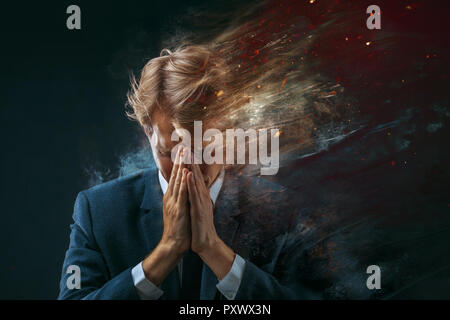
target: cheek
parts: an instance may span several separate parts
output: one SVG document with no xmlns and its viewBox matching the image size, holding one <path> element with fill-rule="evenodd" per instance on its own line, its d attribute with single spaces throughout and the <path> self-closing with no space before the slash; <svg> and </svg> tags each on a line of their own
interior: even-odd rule
<svg viewBox="0 0 450 320">
<path fill-rule="evenodd" d="M 170 157 L 161 156 L 157 151 L 156 148 L 154 141 L 151 140 L 153 139 L 149 139 L 150 141 L 153 157 L 158 168 L 162 173 L 165 178 L 169 180 L 173 164 Z"/>
</svg>

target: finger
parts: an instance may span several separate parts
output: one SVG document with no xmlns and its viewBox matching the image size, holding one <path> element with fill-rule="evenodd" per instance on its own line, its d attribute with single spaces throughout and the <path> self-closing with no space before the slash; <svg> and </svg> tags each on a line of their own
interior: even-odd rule
<svg viewBox="0 0 450 320">
<path fill-rule="evenodd" d="M 198 164 L 194 164 L 192 168 L 193 174 L 193 180 L 198 197 L 199 196 L 202 189 L 202 187 L 201 183 L 203 182 L 204 185 L 203 178 L 203 176 L 199 167 Z"/>
<path fill-rule="evenodd" d="M 168 189 L 171 190 L 172 190 L 175 178 L 177 173 L 178 165 L 178 160 L 180 152 L 180 149 L 178 149 L 174 159 L 172 168 L 171 173 L 169 180 L 169 185 Z"/>
<path fill-rule="evenodd" d="M 188 195 L 191 208 L 192 208 L 191 212 L 196 212 L 198 207 L 198 195 L 195 184 L 195 180 L 194 176 L 192 172 L 189 172 L 187 176 Z"/>
<path fill-rule="evenodd" d="M 172 169 L 171 174 L 169 181 L 168 190 L 171 194 L 173 190 L 173 186 L 175 181 L 176 175 L 178 172 L 178 163 L 179 163 L 178 159 L 180 156 L 181 149 L 178 149 L 175 157 L 174 162 Z"/>
<path fill-rule="evenodd" d="M 184 164 L 182 160 L 183 158 L 183 148 L 180 152 L 179 159 L 178 158 L 179 163 L 177 171 L 177 174 L 175 179 L 175 183 L 172 191 L 175 198 L 176 200 L 178 197 L 179 191 L 181 184 L 182 176 L 183 174 Z"/>
<path fill-rule="evenodd" d="M 204 182 L 203 175 L 198 164 L 194 164 L 192 169 L 194 173 L 195 182 L 196 188 L 198 192 L 203 192 L 207 191 L 206 187 Z"/>
<path fill-rule="evenodd" d="M 183 153 L 182 160 L 184 164 L 190 164 L 192 163 L 191 154 L 189 147 L 183 147 Z"/>
<path fill-rule="evenodd" d="M 183 168 L 182 171 L 182 176 L 181 183 L 178 195 L 178 199 L 179 203 L 184 204 L 186 204 L 188 195 L 187 194 L 188 187 L 187 186 L 187 176 L 188 170 L 185 168 Z"/>
</svg>

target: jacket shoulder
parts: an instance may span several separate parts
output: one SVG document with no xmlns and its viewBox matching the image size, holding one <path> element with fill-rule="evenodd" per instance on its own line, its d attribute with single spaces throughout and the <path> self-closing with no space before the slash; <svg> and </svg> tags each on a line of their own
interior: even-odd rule
<svg viewBox="0 0 450 320">
<path fill-rule="evenodd" d="M 144 169 L 129 175 L 117 178 L 82 191 L 80 193 L 84 194 L 88 200 L 91 210 L 91 211 L 100 209 L 102 211 L 117 211 L 118 209 L 133 208 L 139 208 L 145 191 L 146 179 L 152 179 L 155 175 L 156 169 Z"/>
</svg>

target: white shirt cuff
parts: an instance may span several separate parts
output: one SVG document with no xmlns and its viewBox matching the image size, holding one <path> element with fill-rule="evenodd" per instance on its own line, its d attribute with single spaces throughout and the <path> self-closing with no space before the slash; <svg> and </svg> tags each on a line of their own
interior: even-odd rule
<svg viewBox="0 0 450 320">
<path fill-rule="evenodd" d="M 146 278 L 142 266 L 142 262 L 141 262 L 131 270 L 133 282 L 139 296 L 143 300 L 157 300 L 162 296 L 164 292 L 154 284 Z"/>
<path fill-rule="evenodd" d="M 240 285 L 244 272 L 246 262 L 243 258 L 236 254 L 232 267 L 226 276 L 221 280 L 219 282 L 216 286 L 219 291 L 229 300 L 234 300 Z"/>
</svg>

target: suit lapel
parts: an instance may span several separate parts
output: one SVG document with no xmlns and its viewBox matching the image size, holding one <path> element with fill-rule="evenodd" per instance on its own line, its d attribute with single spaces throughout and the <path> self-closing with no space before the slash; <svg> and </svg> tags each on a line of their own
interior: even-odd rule
<svg viewBox="0 0 450 320">
<path fill-rule="evenodd" d="M 162 207 L 163 194 L 158 179 L 158 170 L 149 170 L 144 174 L 145 182 L 145 187 L 144 196 L 141 205 L 142 214 L 140 218 L 140 223 L 143 231 L 146 244 L 146 252 L 149 253 L 157 246 L 162 236 L 164 226 L 163 222 Z M 176 266 L 169 274 L 161 285 L 161 289 L 165 292 L 161 299 L 178 299 L 180 294 L 179 273 Z"/>
<path fill-rule="evenodd" d="M 157 171 L 153 170 L 149 170 L 144 174 L 145 186 L 144 195 L 141 204 L 142 216 L 141 214 L 140 221 L 144 234 L 144 239 L 145 239 L 148 252 L 154 249 L 159 242 L 161 238 L 163 230 L 162 203 L 163 195 L 157 179 Z"/>
</svg>

